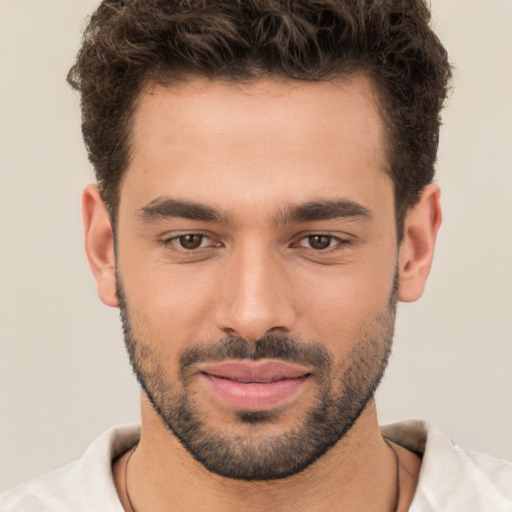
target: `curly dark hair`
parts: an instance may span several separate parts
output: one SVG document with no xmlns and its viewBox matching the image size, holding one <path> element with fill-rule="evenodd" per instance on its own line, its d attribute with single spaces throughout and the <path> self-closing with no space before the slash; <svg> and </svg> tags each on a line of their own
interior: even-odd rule
<svg viewBox="0 0 512 512">
<path fill-rule="evenodd" d="M 94 166 L 100 192 L 115 223 L 121 177 L 129 164 L 131 122 L 139 93 L 149 81 L 172 86 L 173 81 L 199 76 L 228 81 L 243 81 L 272 76 L 307 81 L 329 80 L 358 71 L 365 72 L 373 80 L 380 102 L 380 110 L 386 129 L 389 172 L 395 185 L 395 204 L 398 228 L 400 233 L 407 209 L 416 202 L 423 187 L 432 181 L 437 150 L 441 111 L 447 92 L 451 71 L 445 50 L 429 26 L 430 12 L 424 0 L 104 0 L 89 20 L 77 59 L 68 76 L 69 83 L 81 93 L 82 129 L 90 160 Z"/>
</svg>

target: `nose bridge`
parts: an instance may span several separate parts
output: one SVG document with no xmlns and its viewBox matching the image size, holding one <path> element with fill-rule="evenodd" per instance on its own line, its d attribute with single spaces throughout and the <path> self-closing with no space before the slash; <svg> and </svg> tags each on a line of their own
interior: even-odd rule
<svg viewBox="0 0 512 512">
<path fill-rule="evenodd" d="M 293 325 L 295 318 L 294 310 L 286 284 L 286 277 L 279 260 L 279 256 L 263 243 L 253 240 L 242 245 L 234 250 L 230 256 L 228 265 L 229 271 L 222 281 L 220 299 L 216 313 L 216 321 L 219 328 L 231 334 L 237 334 L 248 340 L 255 340 L 272 330 L 289 331 Z"/>
</svg>

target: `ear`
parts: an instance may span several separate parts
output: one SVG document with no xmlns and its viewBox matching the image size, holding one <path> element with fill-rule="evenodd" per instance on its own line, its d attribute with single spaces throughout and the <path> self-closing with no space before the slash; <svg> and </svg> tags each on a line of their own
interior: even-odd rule
<svg viewBox="0 0 512 512">
<path fill-rule="evenodd" d="M 117 307 L 118 303 L 117 299 L 115 277 L 115 263 L 114 242 L 110 216 L 96 186 L 90 185 L 84 189 L 82 197 L 82 214 L 85 237 L 85 247 L 90 266 L 96 280 L 98 296 L 107 306 Z"/>
<path fill-rule="evenodd" d="M 423 189 L 419 200 L 407 213 L 405 221 L 404 234 L 399 253 L 399 277 L 398 300 L 405 302 L 411 302 L 420 298 L 423 293 L 427 278 L 429 274 L 433 258 L 437 234 L 442 218 L 440 202 L 440 188 L 434 184 L 430 184 Z"/>
</svg>

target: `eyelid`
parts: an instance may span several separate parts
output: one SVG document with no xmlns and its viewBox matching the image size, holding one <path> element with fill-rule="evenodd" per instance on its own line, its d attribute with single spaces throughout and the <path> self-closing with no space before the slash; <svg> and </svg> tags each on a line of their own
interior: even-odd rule
<svg viewBox="0 0 512 512">
<path fill-rule="evenodd" d="M 302 233 L 295 238 L 296 241 L 292 244 L 314 252 L 319 254 L 324 253 L 334 252 L 338 250 L 342 250 L 344 247 L 353 243 L 353 240 L 351 236 L 345 233 L 343 234 L 337 233 L 335 234 L 327 232 L 319 232 L 315 231 L 311 232 Z M 299 244 L 304 240 L 308 238 L 314 236 L 324 236 L 329 238 L 333 241 L 338 242 L 332 247 L 328 247 L 325 249 L 315 249 L 311 247 L 307 247 Z"/>
<path fill-rule="evenodd" d="M 184 230 L 185 231 L 176 232 L 165 234 L 159 237 L 159 243 L 167 249 L 178 253 L 187 254 L 198 253 L 202 251 L 221 246 L 222 244 L 216 241 L 212 235 L 200 230 L 193 230 L 188 231 Z M 179 246 L 178 238 L 188 235 L 195 235 L 203 237 L 202 243 L 203 245 L 204 239 L 209 240 L 211 243 L 205 246 L 201 245 L 195 249 L 188 249 Z"/>
</svg>

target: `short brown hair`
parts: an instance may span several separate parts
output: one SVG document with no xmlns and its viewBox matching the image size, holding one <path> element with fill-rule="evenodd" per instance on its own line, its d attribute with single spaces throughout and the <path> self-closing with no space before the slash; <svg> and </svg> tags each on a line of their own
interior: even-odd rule
<svg viewBox="0 0 512 512">
<path fill-rule="evenodd" d="M 77 59 L 68 76 L 69 83 L 81 92 L 82 130 L 89 157 L 94 167 L 101 195 L 115 221 L 119 196 L 119 183 L 129 163 L 131 122 L 137 98 L 145 84 L 152 81 L 169 85 L 192 74 L 219 80 L 242 81 L 272 76 L 309 81 L 327 80 L 362 70 L 372 78 L 379 96 L 381 114 L 387 130 L 389 172 L 394 182 L 397 221 L 400 233 L 407 208 L 415 203 L 423 187 L 432 181 L 437 150 L 441 111 L 451 73 L 445 50 L 429 26 L 430 12 L 423 0 L 104 0 L 89 20 Z"/>
</svg>

